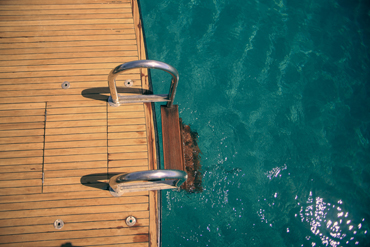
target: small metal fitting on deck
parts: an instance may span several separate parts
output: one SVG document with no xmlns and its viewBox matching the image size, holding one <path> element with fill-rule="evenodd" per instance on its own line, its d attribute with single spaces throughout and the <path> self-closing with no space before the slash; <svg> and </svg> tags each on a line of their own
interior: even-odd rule
<svg viewBox="0 0 370 247">
<path fill-rule="evenodd" d="M 129 79 L 130 80 L 126 80 L 124 83 L 125 87 L 132 87 L 134 83 L 133 81 Z"/>
<path fill-rule="evenodd" d="M 135 225 L 137 221 L 135 217 L 133 216 L 129 216 L 126 218 L 126 222 L 127 226 L 131 227 Z"/>
<path fill-rule="evenodd" d="M 70 83 L 68 81 L 64 81 L 61 85 L 62 88 L 64 89 L 68 89 L 70 87 Z"/>
<path fill-rule="evenodd" d="M 63 220 L 59 219 L 55 220 L 54 224 L 54 228 L 59 230 L 60 229 L 64 226 L 64 224 Z"/>
</svg>

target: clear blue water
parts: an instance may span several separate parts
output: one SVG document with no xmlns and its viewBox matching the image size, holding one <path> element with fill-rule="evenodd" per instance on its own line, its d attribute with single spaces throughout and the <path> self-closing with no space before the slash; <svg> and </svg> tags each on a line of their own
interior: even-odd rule
<svg viewBox="0 0 370 247">
<path fill-rule="evenodd" d="M 162 246 L 370 246 L 369 231 L 370 212 L 370 56 L 370 2 L 365 0 L 150 0 L 140 0 L 149 58 L 169 63 L 178 69 L 180 77 L 175 103 L 179 105 L 180 116 L 199 133 L 199 145 L 202 152 L 203 192 L 196 194 L 168 191 L 162 192 Z M 169 77 L 161 71 L 151 71 L 154 88 L 157 93 L 168 92 Z"/>
</svg>

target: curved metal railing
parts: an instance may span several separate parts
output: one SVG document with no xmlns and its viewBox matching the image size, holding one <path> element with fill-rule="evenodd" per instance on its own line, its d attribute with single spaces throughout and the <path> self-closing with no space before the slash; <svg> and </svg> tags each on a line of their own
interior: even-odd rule
<svg viewBox="0 0 370 247">
<path fill-rule="evenodd" d="M 165 63 L 153 60 L 138 60 L 119 65 L 111 71 L 108 77 L 108 84 L 110 91 L 111 95 L 108 100 L 109 104 L 116 107 L 120 105 L 120 103 L 125 102 L 167 102 L 167 107 L 172 107 L 174 99 L 179 78 L 178 71 L 173 67 Z M 172 75 L 170 90 L 168 95 L 144 95 L 126 96 L 122 96 L 118 94 L 115 80 L 117 76 L 125 71 L 138 68 L 158 69 L 165 71 Z"/>
<path fill-rule="evenodd" d="M 170 189 L 177 188 L 181 186 L 187 179 L 188 175 L 185 171 L 177 170 L 149 170 L 147 171 L 141 171 L 137 172 L 120 174 L 115 176 L 111 177 L 109 183 L 110 187 L 117 196 L 122 195 L 125 191 L 129 192 L 141 190 L 149 190 Z M 144 183 L 137 185 L 126 182 L 132 182 L 135 181 L 156 181 L 161 183 L 150 184 L 149 186 Z M 163 182 L 162 179 L 167 179 Z"/>
</svg>

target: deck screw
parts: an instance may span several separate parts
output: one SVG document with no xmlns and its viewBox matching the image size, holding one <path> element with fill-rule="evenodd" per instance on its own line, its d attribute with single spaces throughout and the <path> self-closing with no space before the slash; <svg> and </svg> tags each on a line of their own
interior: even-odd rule
<svg viewBox="0 0 370 247">
<path fill-rule="evenodd" d="M 55 220 L 54 224 L 54 228 L 59 230 L 60 229 L 64 226 L 64 224 L 63 220 L 59 219 Z"/>
<path fill-rule="evenodd" d="M 128 87 L 132 87 L 134 83 L 133 81 L 129 79 L 130 80 L 126 80 L 124 83 L 125 86 Z"/>
<path fill-rule="evenodd" d="M 126 219 L 126 224 L 130 227 L 135 225 L 136 223 L 136 218 L 133 216 L 128 216 Z"/>
<path fill-rule="evenodd" d="M 68 81 L 64 81 L 61 85 L 63 89 L 68 89 L 70 87 L 70 83 Z"/>
</svg>

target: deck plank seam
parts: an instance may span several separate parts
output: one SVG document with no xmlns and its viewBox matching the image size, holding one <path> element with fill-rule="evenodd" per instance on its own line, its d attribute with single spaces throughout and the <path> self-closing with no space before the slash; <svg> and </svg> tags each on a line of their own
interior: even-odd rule
<svg viewBox="0 0 370 247">
<path fill-rule="evenodd" d="M 44 127 L 43 142 L 43 146 L 42 163 L 42 180 L 41 189 L 41 193 L 43 193 L 44 182 L 45 176 L 45 147 L 46 131 L 47 115 L 47 102 L 45 102 L 45 106 L 44 121 Z"/>
</svg>

